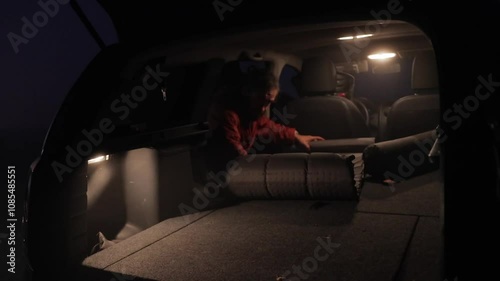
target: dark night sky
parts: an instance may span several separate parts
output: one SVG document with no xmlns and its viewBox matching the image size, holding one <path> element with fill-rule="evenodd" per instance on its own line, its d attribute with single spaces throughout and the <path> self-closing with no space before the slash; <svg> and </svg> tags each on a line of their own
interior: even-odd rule
<svg viewBox="0 0 500 281">
<path fill-rule="evenodd" d="M 24 16 L 33 24 L 33 16 L 43 9 L 36 1 L 19 1 L 7 0 L 0 3 L 0 62 L 1 68 L 0 83 L 2 87 L 0 91 L 0 163 L 5 171 L 8 165 L 16 165 L 16 205 L 18 219 L 22 214 L 22 202 L 28 182 L 30 165 L 40 155 L 45 135 L 65 96 L 81 73 L 99 51 L 98 46 L 69 4 L 59 4 L 58 11 L 53 8 L 53 16 L 49 16 L 45 25 L 40 25 L 36 34 L 25 44 L 20 44 L 16 53 L 8 37 L 10 32 L 23 37 Z M 96 1 L 77 1 L 85 13 L 107 45 L 117 42 L 116 32 L 108 16 Z M 2 265 L 0 269 L 0 280 L 24 280 L 24 264 L 18 254 L 17 270 L 16 274 L 3 277 L 6 271 L 4 248 L 7 244 L 3 240 L 5 231 L 2 223 L 0 247 Z M 0 204 L 3 217 L 6 200 L 2 199 Z M 20 228 L 16 233 L 21 236 Z M 53 0 L 43 1 L 57 3 Z"/>
<path fill-rule="evenodd" d="M 58 4 L 59 8 L 49 17 L 45 25 L 39 25 L 37 33 L 25 44 L 21 43 L 16 53 L 8 37 L 10 32 L 23 37 L 24 16 L 33 24 L 33 16 L 44 9 L 35 1 L 27 1 L 4 1 L 0 10 L 0 50 L 1 72 L 0 79 L 2 87 L 0 98 L 0 145 L 2 149 L 2 156 L 8 163 L 15 164 L 23 168 L 39 154 L 45 134 L 66 94 L 86 66 L 98 52 L 99 48 L 69 4 Z M 87 16 L 107 45 L 117 41 L 117 37 L 112 24 L 106 13 L 96 1 L 78 1 Z M 15 150 L 15 157 L 5 159 L 4 155 L 12 155 Z M 46 2 L 58 3 L 55 0 Z"/>
</svg>

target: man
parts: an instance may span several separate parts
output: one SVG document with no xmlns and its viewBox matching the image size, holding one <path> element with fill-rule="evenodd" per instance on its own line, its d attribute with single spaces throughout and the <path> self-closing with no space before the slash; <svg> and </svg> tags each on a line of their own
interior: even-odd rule
<svg viewBox="0 0 500 281">
<path fill-rule="evenodd" d="M 256 141 L 264 140 L 259 144 L 263 145 L 271 143 L 276 144 L 290 145 L 296 143 L 308 150 L 310 142 L 324 140 L 321 136 L 302 135 L 293 128 L 272 121 L 266 114 L 272 103 L 276 100 L 279 90 L 279 86 L 275 77 L 270 73 L 262 70 L 254 69 L 244 76 L 242 85 L 238 87 L 230 87 L 221 97 L 211 109 L 209 116 L 209 122 L 211 134 L 208 144 L 208 162 L 211 170 L 215 172 L 225 169 L 226 164 L 231 160 L 248 155 Z"/>
</svg>

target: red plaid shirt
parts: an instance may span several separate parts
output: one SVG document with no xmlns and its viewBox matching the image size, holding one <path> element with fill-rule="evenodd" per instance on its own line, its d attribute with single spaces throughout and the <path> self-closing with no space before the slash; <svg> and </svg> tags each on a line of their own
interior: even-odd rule
<svg viewBox="0 0 500 281">
<path fill-rule="evenodd" d="M 249 122 L 249 124 L 242 124 L 240 117 L 234 110 L 225 110 L 222 114 L 222 118 L 218 125 L 221 126 L 224 137 L 237 152 L 241 156 L 247 155 L 249 150 L 254 144 L 256 140 L 261 142 L 262 144 L 271 143 L 275 143 L 294 144 L 296 129 L 276 123 L 266 116 L 262 116 L 256 120 Z"/>
<path fill-rule="evenodd" d="M 245 124 L 245 116 L 239 115 L 235 109 L 216 104 L 211 107 L 209 118 L 209 123 L 212 135 L 209 142 L 209 147 L 213 157 L 219 158 L 222 162 L 238 156 L 246 156 L 249 152 L 250 148 L 256 143 L 263 145 L 272 143 L 277 144 L 294 144 L 296 129 L 276 123 L 266 116 L 262 116 L 256 120 L 253 120 Z"/>
</svg>

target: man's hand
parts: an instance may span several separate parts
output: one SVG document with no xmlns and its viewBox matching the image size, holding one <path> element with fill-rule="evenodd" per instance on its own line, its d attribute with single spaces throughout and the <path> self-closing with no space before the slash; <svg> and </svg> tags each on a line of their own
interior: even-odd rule
<svg viewBox="0 0 500 281">
<path fill-rule="evenodd" d="M 310 151 L 310 142 L 316 141 L 320 141 L 325 140 L 325 139 L 319 136 L 303 135 L 301 135 L 297 133 L 295 136 L 295 140 L 305 148 L 306 148 L 307 151 Z"/>
</svg>

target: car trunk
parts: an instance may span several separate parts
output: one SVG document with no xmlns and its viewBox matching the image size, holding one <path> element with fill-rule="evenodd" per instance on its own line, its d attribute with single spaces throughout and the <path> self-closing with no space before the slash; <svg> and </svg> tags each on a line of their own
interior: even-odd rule
<svg viewBox="0 0 500 281">
<path fill-rule="evenodd" d="M 362 186 L 359 200 L 311 199 L 239 199 L 222 201 L 224 193 L 219 197 L 209 198 L 210 204 L 205 204 L 195 196 L 203 190 L 200 181 L 197 151 L 181 146 L 164 149 L 139 149 L 115 155 L 95 166 L 88 165 L 88 190 L 89 206 L 87 210 L 89 249 L 98 241 L 96 234 L 100 231 L 107 238 L 106 243 L 97 253 L 89 253 L 82 263 L 81 280 L 131 280 L 199 280 L 299 280 L 293 278 L 316 280 L 440 280 L 441 230 L 440 212 L 442 185 L 438 170 L 390 185 L 366 181 Z M 102 180 L 113 167 L 117 178 Z M 197 212 L 185 212 L 181 206 L 191 206 L 184 209 Z"/>
</svg>

